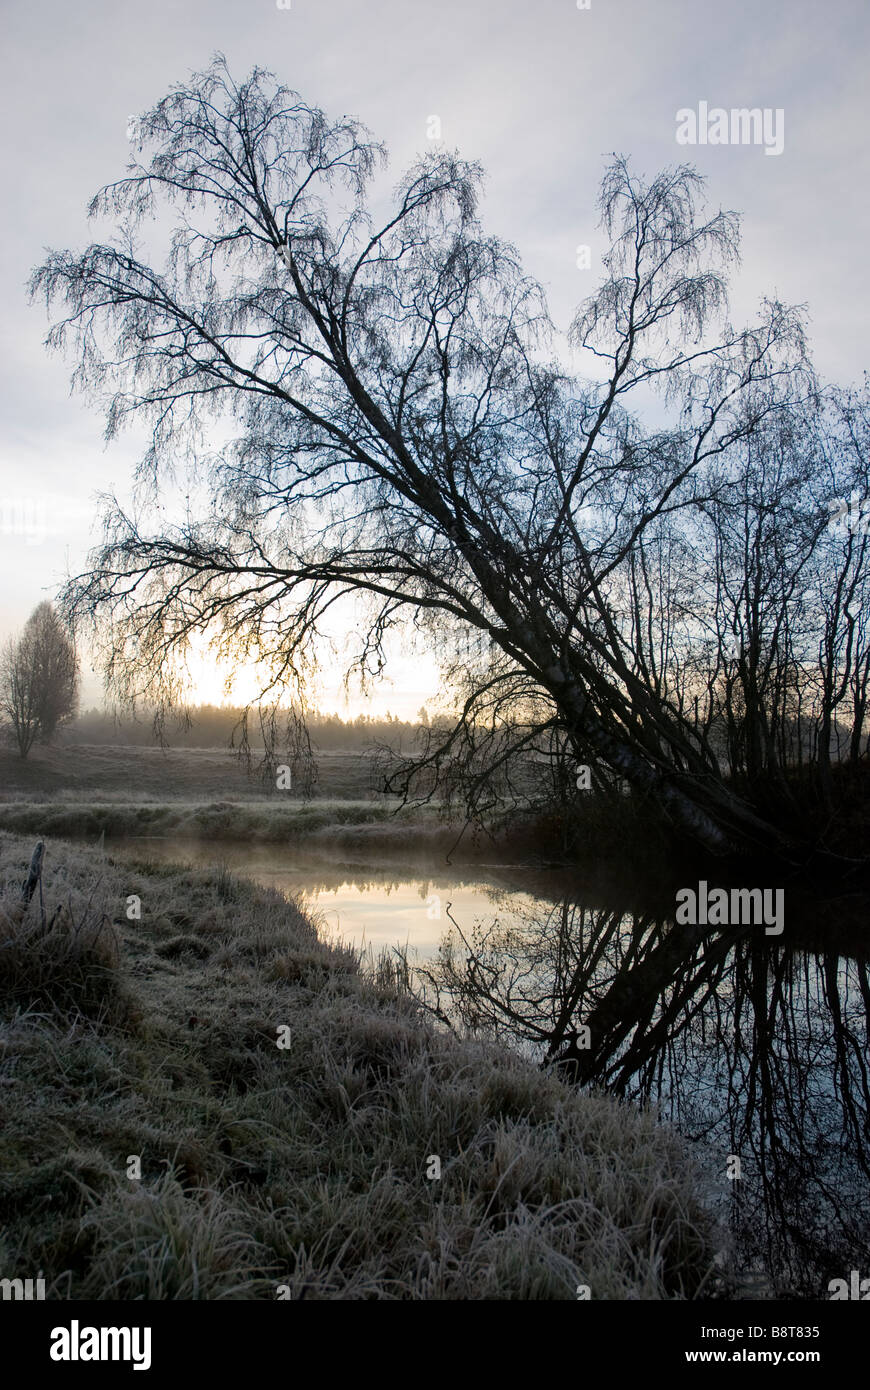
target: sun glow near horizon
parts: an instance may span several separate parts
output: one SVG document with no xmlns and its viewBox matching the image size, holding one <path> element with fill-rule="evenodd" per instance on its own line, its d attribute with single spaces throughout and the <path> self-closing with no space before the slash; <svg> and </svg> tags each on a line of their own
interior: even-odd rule
<svg viewBox="0 0 870 1390">
<path fill-rule="evenodd" d="M 400 641 L 389 642 L 387 669 L 373 682 L 370 694 L 361 690 L 358 677 L 353 677 L 345 688 L 348 657 L 324 640 L 317 655 L 317 665 L 306 684 L 303 700 L 309 709 L 350 720 L 361 716 L 382 717 L 388 713 L 402 720 L 415 721 L 423 705 L 430 713 L 443 702 L 443 680 L 435 654 L 412 652 Z M 234 660 L 217 652 L 215 638 L 201 634 L 192 638 L 187 653 L 174 664 L 172 676 L 178 703 L 189 706 L 242 707 L 261 703 L 288 705 L 298 703 L 299 693 L 291 683 L 272 686 L 272 671 L 266 660 Z M 90 660 L 83 660 L 82 707 L 105 704 L 105 690 L 97 668 Z"/>
</svg>

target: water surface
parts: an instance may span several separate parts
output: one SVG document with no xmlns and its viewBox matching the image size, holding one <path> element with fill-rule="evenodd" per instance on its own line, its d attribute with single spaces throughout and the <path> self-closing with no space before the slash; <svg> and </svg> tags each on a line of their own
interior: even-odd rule
<svg viewBox="0 0 870 1390">
<path fill-rule="evenodd" d="M 697 1157 L 708 1198 L 729 1236 L 722 1253 L 733 1296 L 827 1299 L 830 1280 L 870 1275 L 870 1074 L 868 1067 L 869 952 L 866 945 L 867 905 L 850 898 L 816 904 L 788 891 L 786 929 L 778 938 L 757 927 L 700 928 L 677 925 L 672 909 L 628 886 L 605 893 L 580 876 L 517 865 L 454 867 L 416 860 L 347 865 L 308 849 L 133 839 L 119 848 L 122 855 L 227 867 L 300 900 L 330 934 L 362 948 L 405 948 L 418 970 L 417 986 L 460 1027 L 490 1035 L 542 1062 L 557 1051 L 572 1082 L 657 1107 L 679 1130 Z"/>
</svg>

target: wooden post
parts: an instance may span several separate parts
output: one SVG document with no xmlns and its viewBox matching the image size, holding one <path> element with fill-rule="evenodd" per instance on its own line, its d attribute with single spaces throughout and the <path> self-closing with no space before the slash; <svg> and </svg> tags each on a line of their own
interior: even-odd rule
<svg viewBox="0 0 870 1390">
<path fill-rule="evenodd" d="M 41 875 L 44 850 L 44 842 L 38 842 L 33 852 L 27 877 L 22 885 L 21 897 L 23 902 L 30 903 Z"/>
</svg>

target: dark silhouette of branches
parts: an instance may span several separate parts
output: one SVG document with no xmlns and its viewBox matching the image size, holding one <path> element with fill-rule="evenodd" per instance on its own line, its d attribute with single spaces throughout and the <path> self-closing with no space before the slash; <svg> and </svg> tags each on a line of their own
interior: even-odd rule
<svg viewBox="0 0 870 1390">
<path fill-rule="evenodd" d="M 95 622 L 109 679 L 123 695 L 170 701 L 177 697 L 177 659 L 205 632 L 220 658 L 269 667 L 269 695 L 289 690 L 300 707 L 323 625 L 355 600 L 353 665 L 367 681 L 379 676 L 390 631 L 412 624 L 457 677 L 463 713 L 454 732 L 431 731 L 419 765 L 398 775 L 409 790 L 431 775 L 461 791 L 477 816 L 522 788 L 518 762 L 547 748 L 629 784 L 681 830 L 717 853 L 749 844 L 787 855 L 798 835 L 780 813 L 788 799 L 783 766 L 797 755 L 825 763 L 837 713 L 851 707 L 850 756 L 863 751 L 868 662 L 866 549 L 826 530 L 828 500 L 866 468 L 866 400 L 820 393 L 807 358 L 800 312 L 766 301 L 754 326 L 734 330 L 726 315 L 726 271 L 738 254 L 736 215 L 704 210 L 701 178 L 684 165 L 644 182 L 617 156 L 603 178 L 600 213 L 611 242 L 602 283 L 576 315 L 572 339 L 602 379 L 572 380 L 552 357 L 552 330 L 540 288 L 523 273 L 515 249 L 485 234 L 476 215 L 481 170 L 444 151 L 422 157 L 398 184 L 392 209 L 378 224 L 366 206 L 367 187 L 383 151 L 356 120 L 331 121 L 260 69 L 237 85 L 220 58 L 139 119 L 140 159 L 93 200 L 92 212 L 116 218 L 116 241 L 54 254 L 34 273 L 32 291 L 65 308 L 48 341 L 74 352 L 78 385 L 109 397 L 108 435 L 133 417 L 151 422 L 134 513 L 106 498 L 104 542 L 64 596 L 68 615 Z M 202 516 L 155 522 L 148 497 L 187 463 L 202 466 L 211 501 Z M 171 247 L 161 272 L 138 259 L 135 228 L 152 211 L 171 218 Z M 671 423 L 648 429 L 631 404 L 649 386 L 662 392 Z M 217 457 L 202 458 L 207 429 L 236 432 Z"/>
</svg>

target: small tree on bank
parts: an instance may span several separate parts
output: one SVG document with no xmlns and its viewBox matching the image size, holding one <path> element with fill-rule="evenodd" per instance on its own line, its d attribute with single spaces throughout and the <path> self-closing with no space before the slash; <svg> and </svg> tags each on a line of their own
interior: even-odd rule
<svg viewBox="0 0 870 1390">
<path fill-rule="evenodd" d="M 8 642 L 0 659 L 0 713 L 7 721 L 22 758 L 26 757 L 36 740 L 48 742 L 60 727 L 74 716 L 78 701 L 79 669 L 73 641 L 50 603 L 42 602 L 31 614 L 20 637 Z"/>
</svg>

